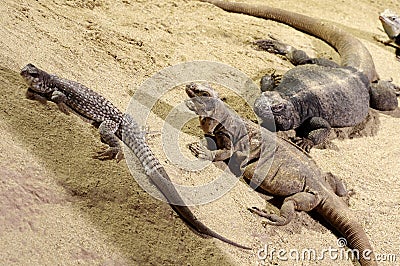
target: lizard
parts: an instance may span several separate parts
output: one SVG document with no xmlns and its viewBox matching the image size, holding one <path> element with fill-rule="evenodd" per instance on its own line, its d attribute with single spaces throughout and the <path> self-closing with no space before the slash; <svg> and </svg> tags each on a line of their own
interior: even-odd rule
<svg viewBox="0 0 400 266">
<path fill-rule="evenodd" d="M 394 42 L 394 45 L 396 49 L 396 54 L 400 48 L 400 18 L 397 14 L 392 11 L 388 9 L 385 9 L 379 16 L 379 20 L 380 20 L 382 25 L 385 32 L 389 38 L 388 40 L 381 40 L 380 38 L 376 37 L 374 38 L 378 41 L 386 45 L 392 45 Z M 398 54 L 396 58 L 400 60 L 400 56 Z"/>
<path fill-rule="evenodd" d="M 361 265 L 376 265 L 373 252 L 367 236 L 361 225 L 357 220 L 347 205 L 346 200 L 350 194 L 341 180 L 331 173 L 323 173 L 312 158 L 293 143 L 275 136 L 276 134 L 247 119 L 241 117 L 228 108 L 219 97 L 217 92 L 210 86 L 197 83 L 193 83 L 186 86 L 186 92 L 189 97 L 185 104 L 188 108 L 199 116 L 200 127 L 206 135 L 213 136 L 216 146 L 215 150 L 210 150 L 204 145 L 197 143 L 189 144 L 189 148 L 199 159 L 214 161 L 228 161 L 229 168 L 240 169 L 239 175 L 251 186 L 271 195 L 285 197 L 279 214 L 268 213 L 255 207 L 248 209 L 254 213 L 266 218 L 265 224 L 281 226 L 288 224 L 293 218 L 296 211 L 307 211 L 315 210 L 346 238 L 350 247 L 359 251 L 359 254 L 365 254 L 369 256 L 359 258 Z"/>
<path fill-rule="evenodd" d="M 120 144 L 120 140 L 128 146 L 138 158 L 144 169 L 145 173 L 166 199 L 172 208 L 187 225 L 194 232 L 203 237 L 213 237 L 237 247 L 245 249 L 251 249 L 251 248 L 238 244 L 218 234 L 199 221 L 189 208 L 185 204 L 176 189 L 173 185 L 170 178 L 164 168 L 155 156 L 145 140 L 145 134 L 140 127 L 129 114 L 123 113 L 104 97 L 96 92 L 77 82 L 61 78 L 55 75 L 46 72 L 38 68 L 32 64 L 28 64 L 21 70 L 20 74 L 29 86 L 26 95 L 28 99 L 36 100 L 44 103 L 48 100 L 54 102 L 63 113 L 68 114 L 71 112 L 75 113 L 85 121 L 90 123 L 98 129 L 102 141 L 109 146 L 106 150 L 100 152 L 93 157 L 102 160 L 106 160 L 115 159 L 119 161 L 123 158 L 123 154 Z"/>
<path fill-rule="evenodd" d="M 284 74 L 280 80 L 274 75 L 268 75 L 261 79 L 261 87 L 264 91 L 254 102 L 255 113 L 260 117 L 264 125 L 274 123 L 275 130 L 284 131 L 295 129 L 299 138 L 296 143 L 308 152 L 315 145 L 323 143 L 329 134 L 331 127 L 349 127 L 358 125 L 366 118 L 370 106 L 375 109 L 382 110 L 392 110 L 397 108 L 398 102 L 395 92 L 398 87 L 389 81 L 380 80 L 371 55 L 364 45 L 357 39 L 343 30 L 326 22 L 300 14 L 272 7 L 235 2 L 227 2 L 215 0 L 199 0 L 203 2 L 210 3 L 229 12 L 240 13 L 284 23 L 296 29 L 319 38 L 329 44 L 338 51 L 342 61 L 340 65 L 330 60 L 319 58 L 311 58 L 303 51 L 274 39 L 261 40 L 254 42 L 258 47 L 269 52 L 283 55 L 295 66 Z"/>
</svg>

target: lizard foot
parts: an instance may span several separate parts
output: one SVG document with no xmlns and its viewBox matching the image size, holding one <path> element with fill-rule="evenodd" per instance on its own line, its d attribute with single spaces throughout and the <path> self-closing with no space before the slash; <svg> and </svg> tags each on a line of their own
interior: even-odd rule
<svg viewBox="0 0 400 266">
<path fill-rule="evenodd" d="M 116 147 L 110 147 L 105 149 L 104 149 L 101 151 L 97 152 L 97 155 L 92 156 L 92 158 L 102 160 L 109 160 L 116 159 L 117 163 L 121 161 L 124 157 L 122 150 Z"/>
<path fill-rule="evenodd" d="M 387 38 L 387 36 L 385 37 L 375 35 L 373 36 L 374 40 L 387 46 L 388 45 L 390 45 L 393 41 Z"/>
<path fill-rule="evenodd" d="M 62 103 L 57 103 L 57 105 L 60 111 L 67 115 L 71 114 L 70 113 L 70 109 L 65 103 L 61 102 Z"/>
<path fill-rule="evenodd" d="M 256 44 L 260 50 L 264 50 L 275 54 L 286 55 L 290 51 L 293 49 L 292 46 L 285 44 L 274 39 L 266 39 L 262 40 L 258 40 L 254 42 L 255 46 Z"/>
<path fill-rule="evenodd" d="M 400 86 L 394 85 L 393 89 L 394 89 L 396 96 L 399 97 L 400 95 Z M 397 57 L 396 57 L 400 62 L 400 55 Z"/>
<path fill-rule="evenodd" d="M 46 105 L 47 101 L 46 97 L 43 96 L 35 92 L 31 89 L 28 89 L 26 92 L 25 96 L 27 99 L 37 101 L 44 105 Z"/>
<path fill-rule="evenodd" d="M 262 92 L 268 91 L 272 91 L 274 88 L 278 86 L 281 81 L 282 77 L 282 75 L 276 74 L 274 69 L 274 71 L 270 74 L 268 74 L 262 77 L 260 81 L 260 88 Z"/>
<path fill-rule="evenodd" d="M 141 130 L 143 134 L 143 138 L 148 139 L 149 139 L 155 136 L 161 135 L 161 131 L 151 131 L 149 126 L 144 127 L 143 125 L 141 129 Z"/>
<path fill-rule="evenodd" d="M 306 152 L 309 153 L 311 149 L 314 145 L 313 141 L 310 140 L 305 138 L 301 138 L 301 139 L 294 140 L 294 143 Z"/>
<path fill-rule="evenodd" d="M 345 196 L 351 197 L 355 195 L 356 193 L 354 189 L 350 189 L 347 191 L 347 195 Z"/>
<path fill-rule="evenodd" d="M 251 207 L 253 208 L 248 208 L 249 211 L 256 214 L 260 216 L 260 217 L 267 218 L 267 220 L 262 221 L 263 226 L 270 225 L 276 225 L 278 226 L 285 225 L 288 223 L 288 219 L 278 215 L 269 213 L 265 210 L 260 210 L 260 209 L 256 207 Z"/>
<path fill-rule="evenodd" d="M 351 197 L 356 194 L 354 190 L 355 189 L 351 189 L 347 190 L 347 191 L 345 195 L 340 197 L 347 205 L 348 206 L 350 206 L 350 197 Z"/>
<path fill-rule="evenodd" d="M 205 146 L 198 142 L 196 142 L 194 143 L 188 144 L 187 146 L 192 153 L 198 158 L 202 160 L 206 160 L 213 161 L 214 157 L 210 150 L 208 150 Z"/>
</svg>

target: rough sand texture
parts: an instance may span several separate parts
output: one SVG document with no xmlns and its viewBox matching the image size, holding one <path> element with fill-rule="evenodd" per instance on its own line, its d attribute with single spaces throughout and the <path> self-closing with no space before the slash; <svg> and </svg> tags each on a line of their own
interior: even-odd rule
<svg viewBox="0 0 400 266">
<path fill-rule="evenodd" d="M 336 236 L 324 225 L 307 214 L 299 213 L 291 224 L 283 227 L 262 226 L 260 219 L 246 211 L 247 206 L 265 206 L 265 200 L 251 191 L 241 182 L 229 193 L 215 202 L 191 208 L 205 224 L 232 240 L 254 247 L 254 251 L 243 251 L 215 240 L 199 238 L 186 227 L 168 205 L 152 198 L 137 185 L 124 162 L 102 162 L 91 159 L 91 155 L 102 147 L 97 131 L 76 117 L 63 115 L 52 103 L 46 106 L 24 99 L 25 86 L 18 75 L 20 68 L 30 62 L 50 72 L 82 83 L 104 95 L 121 109 L 125 108 L 139 84 L 158 71 L 170 65 L 195 60 L 209 60 L 223 62 L 239 69 L 256 81 L 273 67 L 282 72 L 291 65 L 280 57 L 252 49 L 250 42 L 271 35 L 315 55 L 338 58 L 334 51 L 322 42 L 278 23 L 226 12 L 207 4 L 185 0 L 168 1 L 92 0 L 56 0 L 26 1 L 3 0 L 0 6 L 0 87 L 1 91 L 0 112 L 0 203 L 0 265 L 216 265 L 258 265 L 257 251 L 270 242 L 270 248 L 296 249 L 313 248 L 318 252 L 336 245 Z M 380 113 L 380 128 L 377 136 L 333 141 L 339 150 L 313 150 L 311 154 L 322 168 L 343 178 L 356 192 L 350 207 L 363 225 L 377 254 L 397 254 L 397 266 L 400 262 L 400 185 L 398 179 L 400 171 L 400 120 L 392 116 Z M 383 36 L 377 14 L 387 7 L 400 13 L 400 5 L 394 0 L 357 1 L 311 0 L 286 1 L 270 0 L 270 5 L 325 19 L 347 30 L 362 40 L 372 54 L 382 79 L 391 79 L 400 85 L 400 63 L 395 60 L 394 49 L 374 42 L 373 35 Z M 190 184 L 209 180 L 221 170 L 212 165 L 198 173 L 187 173 L 173 167 L 160 149 L 161 136 L 155 135 L 148 140 L 175 181 Z M 182 134 L 180 141 L 182 149 L 190 159 L 184 143 L 195 141 L 200 132 L 194 123 L 188 125 L 188 134 Z M 150 117 L 148 126 L 153 130 L 160 130 L 164 116 L 161 108 Z M 332 265 L 332 261 L 328 258 L 318 262 L 297 262 L 298 265 Z M 281 261 L 275 256 L 270 261 L 275 265 L 294 265 L 295 261 Z M 166 95 L 164 100 L 184 100 L 185 94 Z M 351 265 L 350 261 L 337 261 L 337 265 Z M 266 1 L 253 0 L 247 2 L 262 3 Z M 138 166 L 138 176 L 143 174 Z"/>
</svg>

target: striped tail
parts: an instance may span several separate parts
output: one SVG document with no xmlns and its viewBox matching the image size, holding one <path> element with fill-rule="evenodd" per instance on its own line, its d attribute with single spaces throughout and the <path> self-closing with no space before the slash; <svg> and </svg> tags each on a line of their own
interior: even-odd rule
<svg viewBox="0 0 400 266">
<path fill-rule="evenodd" d="M 165 170 L 153 153 L 145 141 L 144 135 L 140 128 L 130 115 L 124 113 L 122 124 L 121 122 L 122 134 L 122 141 L 132 150 L 139 160 L 144 168 L 146 174 L 152 182 L 165 197 L 172 208 L 189 227 L 194 232 L 203 237 L 213 237 L 237 247 L 245 249 L 251 249 L 251 248 L 238 244 L 218 234 L 210 229 L 197 219 L 191 211 L 185 204 L 183 200 L 174 186 Z"/>
<path fill-rule="evenodd" d="M 318 213 L 322 216 L 347 239 L 347 243 L 350 248 L 359 252 L 359 261 L 362 266 L 368 266 L 377 265 L 373 251 L 366 234 L 360 223 L 356 219 L 351 211 L 345 203 L 335 195 L 331 193 L 328 198 L 320 204 L 317 208 Z M 367 255 L 365 258 L 363 254 Z"/>
</svg>

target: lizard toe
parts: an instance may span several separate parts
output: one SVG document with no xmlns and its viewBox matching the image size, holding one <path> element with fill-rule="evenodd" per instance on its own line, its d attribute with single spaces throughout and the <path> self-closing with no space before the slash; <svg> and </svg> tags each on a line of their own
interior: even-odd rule
<svg viewBox="0 0 400 266">
<path fill-rule="evenodd" d="M 118 163 L 124 158 L 124 154 L 121 150 L 116 154 L 115 158 L 117 163 Z"/>
<path fill-rule="evenodd" d="M 285 55 L 283 54 L 287 54 L 290 49 L 291 46 L 288 45 L 273 39 L 265 39 L 263 40 L 259 40 L 255 41 L 255 43 L 258 47 L 260 50 L 264 50 L 271 53 Z"/>
<path fill-rule="evenodd" d="M 199 143 L 197 142 L 193 142 L 195 143 L 191 143 L 187 145 L 187 146 L 194 156 L 195 155 L 197 158 L 199 154 Z"/>
<path fill-rule="evenodd" d="M 123 152 L 118 148 L 114 147 L 110 147 L 106 149 L 98 152 L 97 151 L 97 155 L 92 156 L 92 158 L 102 160 L 108 160 L 117 159 L 117 163 L 123 158 L 123 154 L 121 155 L 119 154 Z M 120 157 L 122 156 L 122 158 Z"/>
<path fill-rule="evenodd" d="M 207 148 L 202 145 L 201 143 L 196 142 L 188 145 L 188 147 L 193 154 L 194 155 L 198 158 L 202 160 L 213 160 L 213 155 L 209 152 Z"/>
<path fill-rule="evenodd" d="M 257 216 L 268 218 L 269 215 L 271 215 L 267 212 L 269 211 L 259 209 L 258 207 L 252 207 L 247 209 L 252 213 L 259 215 Z"/>
<path fill-rule="evenodd" d="M 314 144 L 311 140 L 304 138 L 302 139 L 296 140 L 294 143 L 302 149 L 308 153 L 309 153 L 311 149 L 314 145 Z"/>
</svg>

